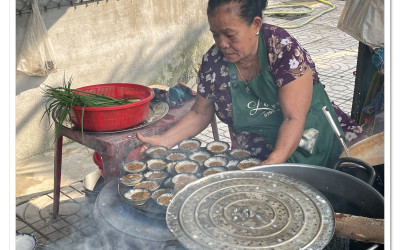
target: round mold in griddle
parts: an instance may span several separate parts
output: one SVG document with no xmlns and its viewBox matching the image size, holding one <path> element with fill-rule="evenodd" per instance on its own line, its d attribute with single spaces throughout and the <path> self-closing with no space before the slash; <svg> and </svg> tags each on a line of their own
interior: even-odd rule
<svg viewBox="0 0 400 250">
<path fill-rule="evenodd" d="M 234 149 L 230 150 L 229 154 L 235 159 L 240 160 L 246 159 L 251 157 L 251 152 L 247 150 L 243 149 Z"/>
<path fill-rule="evenodd" d="M 178 148 L 181 150 L 186 151 L 193 151 L 198 150 L 201 146 L 201 141 L 197 139 L 191 138 L 193 139 L 187 139 L 183 140 L 178 144 Z"/>
<path fill-rule="evenodd" d="M 203 175 L 204 177 L 214 174 L 226 171 L 228 171 L 227 167 L 221 166 L 217 166 L 215 167 L 211 167 L 206 169 L 203 173 Z"/>
<path fill-rule="evenodd" d="M 133 160 L 135 161 L 131 161 L 124 164 L 124 170 L 129 173 L 141 173 L 145 170 L 147 165 L 146 164 L 144 161 L 138 160 Z"/>
<path fill-rule="evenodd" d="M 183 160 L 187 158 L 187 155 L 183 152 L 185 151 L 179 150 L 169 150 L 171 151 L 167 152 L 166 159 L 167 160 L 171 162 L 175 162 Z"/>
<path fill-rule="evenodd" d="M 227 158 L 222 156 L 213 156 L 204 161 L 204 163 L 203 163 L 206 168 L 221 166 L 226 167 L 226 166 L 228 163 L 229 162 Z"/>
<path fill-rule="evenodd" d="M 174 171 L 179 174 L 185 173 L 194 174 L 198 173 L 200 167 L 198 162 L 193 160 L 183 160 L 176 162 L 176 163 L 174 167 Z"/>
<path fill-rule="evenodd" d="M 162 159 L 148 159 L 146 162 L 147 168 L 152 171 L 157 170 L 162 171 L 166 169 L 167 163 L 167 162 Z"/>
<path fill-rule="evenodd" d="M 132 188 L 124 193 L 123 196 L 126 200 L 134 206 L 137 206 L 144 205 L 149 198 L 150 198 L 151 194 L 149 190 L 140 188 Z"/>
<path fill-rule="evenodd" d="M 141 181 L 144 177 L 142 173 L 128 173 L 119 177 L 119 183 L 120 183 L 126 186 L 133 186 Z"/>
<path fill-rule="evenodd" d="M 168 150 L 169 149 L 164 146 L 153 146 L 145 150 L 144 154 L 149 158 L 156 159 L 164 158 L 168 151 Z"/>
<path fill-rule="evenodd" d="M 168 173 L 164 171 L 154 170 L 150 171 L 149 171 L 144 174 L 145 179 L 149 181 L 161 182 L 165 180 L 168 175 Z"/>
<path fill-rule="evenodd" d="M 168 188 L 162 188 L 158 189 L 152 192 L 151 198 L 155 201 L 156 201 L 159 196 L 165 193 L 172 193 L 173 191 L 172 189 Z"/>
<path fill-rule="evenodd" d="M 170 202 L 173 198 L 174 197 L 174 193 L 170 192 L 169 193 L 165 193 L 160 195 L 156 200 L 157 204 L 160 204 L 158 205 L 165 207 L 163 208 L 167 208 L 169 206 Z"/>
<path fill-rule="evenodd" d="M 227 143 L 222 141 L 215 141 L 207 143 L 206 148 L 206 150 L 213 154 L 213 155 L 222 154 L 228 152 L 228 151 L 230 147 L 231 146 Z"/>
<path fill-rule="evenodd" d="M 197 161 L 198 163 L 202 165 L 206 159 L 210 158 L 212 156 L 208 151 L 201 149 L 194 152 L 189 155 L 189 159 Z"/>
<path fill-rule="evenodd" d="M 255 158 L 249 158 L 247 159 L 242 160 L 237 164 L 237 168 L 241 170 L 243 170 L 250 167 L 257 166 L 261 161 L 259 159 Z"/>
<path fill-rule="evenodd" d="M 214 174 L 200 179 L 187 185 L 175 195 L 168 207 L 166 214 L 167 227 L 185 247 L 192 249 L 278 249 L 286 250 L 301 249 L 321 249 L 329 243 L 333 236 L 335 227 L 334 212 L 328 200 L 318 191 L 310 185 L 288 176 L 264 171 L 246 171 L 238 170 Z"/>
<path fill-rule="evenodd" d="M 147 180 L 143 181 L 142 181 L 134 185 L 135 188 L 148 189 L 149 191 L 153 191 L 159 188 L 160 184 L 160 183 L 156 181 L 152 181 Z"/>
</svg>

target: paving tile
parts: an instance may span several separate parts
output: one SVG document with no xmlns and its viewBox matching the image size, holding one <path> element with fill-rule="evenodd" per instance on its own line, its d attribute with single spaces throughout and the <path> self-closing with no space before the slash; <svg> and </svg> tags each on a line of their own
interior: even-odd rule
<svg viewBox="0 0 400 250">
<path fill-rule="evenodd" d="M 47 235 L 48 235 L 56 231 L 57 229 L 51 225 L 47 225 L 49 226 L 46 226 L 42 228 L 38 228 L 38 229 L 42 234 Z"/>
<path fill-rule="evenodd" d="M 74 227 L 79 228 L 77 229 L 82 229 L 93 224 L 94 224 L 96 223 L 92 220 L 90 220 L 85 218 L 83 219 L 82 219 L 76 223 L 75 222 Z"/>
<path fill-rule="evenodd" d="M 23 218 L 24 216 L 25 211 L 28 206 L 29 206 L 29 202 L 25 203 L 24 203 L 16 207 L 16 215 L 17 215 Z"/>
<path fill-rule="evenodd" d="M 37 239 L 37 244 L 40 245 L 45 245 L 47 241 L 47 239 L 46 239 L 41 236 L 37 236 L 37 238 L 35 235 L 36 241 Z"/>
<path fill-rule="evenodd" d="M 49 222 L 48 222 L 44 220 L 40 220 L 36 222 L 31 224 L 31 226 L 38 230 L 42 229 L 46 227 L 47 227 L 53 223 Z"/>
<path fill-rule="evenodd" d="M 65 235 L 58 231 L 54 231 L 54 232 L 48 234 L 48 237 L 53 240 L 61 239 L 61 238 L 65 237 Z"/>
<path fill-rule="evenodd" d="M 347 86 L 339 85 L 335 85 L 331 86 L 332 90 L 335 91 L 345 91 L 347 88 Z"/>
<path fill-rule="evenodd" d="M 74 249 L 79 250 L 76 248 L 72 248 L 74 247 L 68 248 L 65 247 L 75 242 L 72 237 L 71 239 L 70 235 L 66 236 L 63 234 L 59 232 L 56 232 L 50 235 L 49 236 L 51 240 L 52 244 L 55 248 L 60 249 Z"/>
<path fill-rule="evenodd" d="M 71 188 L 72 187 L 77 190 L 82 190 L 83 186 L 83 182 L 81 181 L 79 182 L 78 182 L 71 184 Z"/>
<path fill-rule="evenodd" d="M 59 190 L 65 194 L 67 194 L 73 191 L 75 191 L 75 189 L 69 186 L 65 187 L 64 187 Z"/>
<path fill-rule="evenodd" d="M 28 226 L 23 228 L 22 228 L 18 230 L 17 229 L 17 233 L 27 233 L 32 234 L 36 231 L 34 229 Z"/>
<path fill-rule="evenodd" d="M 61 232 L 65 235 L 69 235 L 77 230 L 75 229 L 77 228 L 73 227 L 70 223 L 67 223 L 67 226 L 64 227 L 59 230 Z"/>
<path fill-rule="evenodd" d="M 69 202 L 60 203 L 60 207 L 59 212 L 60 215 L 67 216 L 73 215 L 79 213 L 79 211 L 83 208 L 81 204 L 76 202 L 71 201 L 67 201 Z"/>
<path fill-rule="evenodd" d="M 65 220 L 72 224 L 80 220 L 81 219 L 80 217 L 76 215 L 71 215 L 73 216 L 69 216 L 65 218 Z"/>
<path fill-rule="evenodd" d="M 82 218 L 84 218 L 88 217 L 93 214 L 93 206 L 88 205 L 84 205 L 83 204 L 82 209 L 80 209 L 76 214 L 76 215 Z"/>
<path fill-rule="evenodd" d="M 61 219 L 57 221 L 52 223 L 52 226 L 56 228 L 56 229 L 60 229 L 65 228 L 65 227 L 70 225 L 70 223 L 62 219 Z"/>
<path fill-rule="evenodd" d="M 40 212 L 39 208 L 31 204 L 29 204 L 29 205 L 26 209 L 24 213 L 23 219 L 29 223 L 31 224 L 36 222 L 42 219 L 40 216 Z"/>
<path fill-rule="evenodd" d="M 21 220 L 17 218 L 16 221 L 16 230 L 19 230 L 29 225 L 26 224 L 26 223 Z"/>
<path fill-rule="evenodd" d="M 70 199 L 73 199 L 77 201 L 81 200 L 80 201 L 84 200 L 85 196 L 85 194 L 74 189 L 72 191 L 66 194 Z"/>
<path fill-rule="evenodd" d="M 220 136 L 223 136 L 225 141 L 228 139 L 230 142 L 230 135 L 229 131 L 224 131 L 226 132 L 222 132 L 224 133 Z"/>
<path fill-rule="evenodd" d="M 201 132 L 204 134 L 208 134 L 212 133 L 212 128 L 208 127 Z"/>
</svg>

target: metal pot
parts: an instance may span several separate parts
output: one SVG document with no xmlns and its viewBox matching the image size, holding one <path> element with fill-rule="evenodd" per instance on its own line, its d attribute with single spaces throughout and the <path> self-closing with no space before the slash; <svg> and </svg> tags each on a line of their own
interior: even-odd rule
<svg viewBox="0 0 400 250">
<path fill-rule="evenodd" d="M 383 132 L 373 135 L 354 144 L 348 148 L 349 156 L 355 158 L 360 159 L 367 163 L 371 166 L 379 165 L 384 163 L 384 132 Z M 341 155 L 341 158 L 345 156 L 344 151 Z"/>
<path fill-rule="evenodd" d="M 335 164 L 333 169 L 340 169 L 340 171 L 347 173 L 364 181 L 375 188 L 381 195 L 384 195 L 384 183 L 383 179 L 384 175 L 384 165 L 377 165 L 373 167 L 365 161 L 357 158 L 349 157 L 343 157 L 338 160 Z"/>
<path fill-rule="evenodd" d="M 370 185 L 366 182 L 346 173 L 333 169 L 313 165 L 284 163 L 285 164 L 276 164 L 252 167 L 245 170 L 254 171 L 264 171 L 273 172 L 286 175 L 303 181 L 313 186 L 319 191 L 328 199 L 336 213 L 343 213 L 372 218 L 384 218 L 384 199 L 382 195 Z M 359 242 L 349 242 L 354 246 L 349 249 L 366 249 L 374 244 L 370 244 Z M 335 165 L 335 167 L 339 167 L 343 162 L 355 160 L 350 158 L 346 158 Z M 367 164 L 367 168 L 370 166 Z"/>
</svg>

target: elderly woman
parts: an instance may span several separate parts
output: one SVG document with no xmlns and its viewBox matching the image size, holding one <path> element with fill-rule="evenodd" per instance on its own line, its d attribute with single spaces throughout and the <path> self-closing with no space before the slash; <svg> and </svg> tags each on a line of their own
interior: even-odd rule
<svg viewBox="0 0 400 250">
<path fill-rule="evenodd" d="M 203 57 L 199 73 L 199 83 L 195 102 L 190 111 L 182 120 L 163 134 L 148 137 L 138 134 L 137 138 L 143 142 L 142 152 L 150 145 L 161 145 L 171 148 L 185 138 L 194 137 L 208 126 L 214 114 L 223 122 L 229 125 L 233 147 L 249 150 L 253 156 L 261 160 L 260 165 L 290 162 L 329 166 L 337 160 L 343 149 L 322 111 L 324 105 L 332 114 L 336 113 L 319 79 L 314 64 L 306 50 L 285 30 L 276 26 L 262 22 L 262 12 L 266 5 L 266 0 L 209 0 L 207 11 L 209 24 L 215 43 Z M 333 115 L 336 123 L 340 127 L 337 117 Z"/>
</svg>

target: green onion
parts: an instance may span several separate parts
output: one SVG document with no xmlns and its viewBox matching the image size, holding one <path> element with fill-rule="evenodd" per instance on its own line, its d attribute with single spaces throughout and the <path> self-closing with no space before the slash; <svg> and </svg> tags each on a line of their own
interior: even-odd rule
<svg viewBox="0 0 400 250">
<path fill-rule="evenodd" d="M 44 89 L 42 89 L 44 93 L 45 101 L 44 103 L 46 108 L 42 118 L 47 115 L 50 122 L 50 114 L 54 111 L 57 118 L 58 122 L 56 129 L 56 135 L 55 140 L 58 138 L 61 127 L 63 123 L 69 114 L 73 106 L 78 106 L 82 107 L 82 115 L 81 124 L 82 140 L 83 138 L 83 119 L 84 111 L 85 107 L 106 107 L 113 106 L 122 105 L 136 102 L 141 100 L 136 98 L 122 99 L 109 97 L 102 94 L 97 94 L 85 91 L 75 89 L 71 89 L 72 77 L 65 83 L 65 74 L 62 87 L 53 87 L 46 85 Z"/>
</svg>

